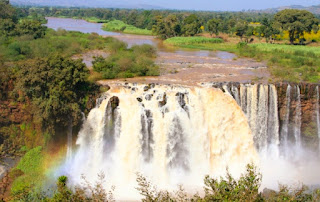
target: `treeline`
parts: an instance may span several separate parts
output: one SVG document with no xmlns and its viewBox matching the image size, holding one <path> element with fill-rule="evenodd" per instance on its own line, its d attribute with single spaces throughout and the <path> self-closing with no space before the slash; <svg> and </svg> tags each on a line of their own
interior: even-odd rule
<svg viewBox="0 0 320 202">
<path fill-rule="evenodd" d="M 120 20 L 130 25 L 143 29 L 152 30 L 153 34 L 163 39 L 179 36 L 193 36 L 203 32 L 208 32 L 212 35 L 218 36 L 219 33 L 224 33 L 235 36 L 239 36 L 242 42 L 244 38 L 246 42 L 250 42 L 251 36 L 256 36 L 260 38 L 265 38 L 268 43 L 279 38 L 285 31 L 289 31 L 289 38 L 291 43 L 297 41 L 301 43 L 305 40 L 303 36 L 304 32 L 318 31 L 318 19 L 308 11 L 289 9 L 282 11 L 275 15 L 274 14 L 247 12 L 220 12 L 198 11 L 157 10 L 141 10 L 119 9 L 107 9 L 97 8 L 93 9 L 71 8 L 52 8 L 44 7 L 42 8 L 21 8 L 21 13 L 32 15 L 63 17 L 72 17 L 86 19 L 94 17 L 103 21 L 110 20 Z M 294 18 L 297 14 L 301 17 Z M 287 22 L 292 23 L 289 26 Z"/>
</svg>

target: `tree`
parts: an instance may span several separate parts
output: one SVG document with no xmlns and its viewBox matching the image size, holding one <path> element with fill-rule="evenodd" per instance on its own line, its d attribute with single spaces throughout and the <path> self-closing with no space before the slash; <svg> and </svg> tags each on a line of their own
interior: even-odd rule
<svg viewBox="0 0 320 202">
<path fill-rule="evenodd" d="M 3 19 L 10 19 L 14 22 L 17 22 L 18 19 L 17 18 L 15 9 L 10 5 L 9 0 L 0 0 L 0 20 Z"/>
<path fill-rule="evenodd" d="M 36 20 L 22 20 L 22 22 L 17 25 L 17 31 L 18 35 L 29 35 L 33 37 L 34 39 L 41 38 L 45 35 L 45 32 L 47 28 L 44 26 L 42 26 L 41 22 L 40 22 Z"/>
<path fill-rule="evenodd" d="M 155 35 L 156 35 L 161 39 L 165 39 L 167 38 L 166 33 L 166 29 L 164 21 L 162 16 L 157 16 L 156 19 L 156 24 L 153 26 L 152 31 Z"/>
<path fill-rule="evenodd" d="M 183 28 L 183 32 L 185 36 L 193 36 L 199 33 L 200 33 L 201 29 L 200 30 L 201 25 L 198 18 L 195 14 L 192 14 L 184 19 Z"/>
<path fill-rule="evenodd" d="M 248 23 L 244 21 L 241 21 L 237 23 L 235 27 L 235 34 L 240 37 L 241 41 L 242 41 L 243 36 L 245 35 L 248 29 Z"/>
<path fill-rule="evenodd" d="M 275 25 L 279 27 L 281 29 L 289 32 L 289 39 L 291 44 L 293 44 L 296 39 L 304 38 L 304 34 L 305 32 L 309 33 L 313 30 L 318 31 L 317 29 L 319 22 L 319 21 L 311 12 L 304 10 L 290 9 L 286 9 L 284 10 L 279 12 L 275 15 L 274 19 Z"/>
<path fill-rule="evenodd" d="M 217 36 L 219 33 L 219 26 L 221 22 L 219 19 L 212 19 L 208 21 L 207 25 L 208 27 L 208 31 L 210 32 L 211 36 L 214 34 Z"/>
<path fill-rule="evenodd" d="M 54 132 L 54 125 L 59 124 L 63 125 L 69 123 L 69 120 L 72 116 L 75 125 L 81 118 L 81 112 L 84 108 L 86 98 L 91 91 L 94 91 L 93 84 L 89 83 L 88 80 L 89 72 L 85 65 L 79 60 L 74 60 L 57 55 L 53 55 L 48 58 L 31 60 L 27 61 L 20 65 L 20 69 L 17 75 L 17 83 L 15 87 L 15 92 L 18 92 L 22 99 L 26 97 L 31 100 L 34 107 L 34 121 L 42 124 L 43 128 L 50 132 Z"/>
<path fill-rule="evenodd" d="M 172 14 L 171 14 L 167 16 L 164 21 L 165 21 L 165 27 L 167 38 L 178 36 L 181 34 L 181 26 L 176 15 Z"/>
<path fill-rule="evenodd" d="M 281 32 L 276 28 L 275 27 L 270 20 L 266 18 L 265 17 L 262 21 L 260 28 L 260 32 L 259 34 L 265 38 L 267 43 L 270 41 L 271 43 L 273 38 L 274 39 L 276 34 L 278 34 Z"/>
</svg>

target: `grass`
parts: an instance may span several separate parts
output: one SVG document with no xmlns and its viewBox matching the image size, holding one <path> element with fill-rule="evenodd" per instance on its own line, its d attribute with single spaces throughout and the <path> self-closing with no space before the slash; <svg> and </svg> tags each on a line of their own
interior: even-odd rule
<svg viewBox="0 0 320 202">
<path fill-rule="evenodd" d="M 191 45 L 208 44 L 212 44 L 223 43 L 223 40 L 219 38 L 215 38 L 199 37 L 173 37 L 173 38 L 166 39 L 164 43 L 169 45 L 173 45 L 177 46 L 182 45 Z"/>
<path fill-rule="evenodd" d="M 108 31 L 122 32 L 125 33 L 129 34 L 146 35 L 152 35 L 152 31 L 150 30 L 137 28 L 137 27 L 130 25 L 127 24 L 122 21 L 118 20 L 113 20 L 109 22 L 104 24 L 103 26 L 103 30 Z"/>
<path fill-rule="evenodd" d="M 43 164 L 44 158 L 42 151 L 42 146 L 41 148 L 40 146 L 35 148 L 28 151 L 21 159 L 19 163 L 15 169 L 14 168 L 15 171 L 20 170 L 22 175 L 17 177 L 14 181 L 12 185 L 11 192 L 13 194 L 17 194 L 25 190 L 38 185 L 41 185 L 41 183 L 45 177 L 44 172 Z"/>
<path fill-rule="evenodd" d="M 315 54 L 319 56 L 320 56 L 320 48 L 318 47 L 313 47 L 297 45 L 293 45 L 277 44 L 273 44 L 262 43 L 258 44 L 252 44 L 249 46 L 257 48 L 260 51 L 268 52 L 272 52 L 276 51 L 285 53 L 294 54 L 298 53 L 299 54 L 306 55 L 311 54 L 311 55 Z"/>
<path fill-rule="evenodd" d="M 320 52 L 319 48 L 315 47 L 301 46 L 285 45 L 269 44 L 253 44 L 239 48 L 239 55 L 254 58 L 259 60 L 263 60 L 267 61 L 270 68 L 270 71 L 277 80 L 293 82 L 299 82 L 304 81 L 314 83 L 320 82 Z"/>
</svg>

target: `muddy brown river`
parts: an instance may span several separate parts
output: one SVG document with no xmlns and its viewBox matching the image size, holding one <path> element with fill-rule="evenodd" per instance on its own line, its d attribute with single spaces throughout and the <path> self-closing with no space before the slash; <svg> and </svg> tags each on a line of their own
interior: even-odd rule
<svg viewBox="0 0 320 202">
<path fill-rule="evenodd" d="M 267 80 L 270 76 L 265 63 L 246 58 L 239 58 L 235 55 L 231 53 L 220 51 L 214 51 L 174 48 L 165 46 L 162 42 L 153 36 L 133 35 L 112 32 L 102 31 L 102 24 L 96 23 L 89 23 L 84 20 L 48 17 L 46 26 L 56 30 L 60 28 L 70 31 L 79 31 L 85 33 L 97 33 L 103 36 L 111 36 L 127 43 L 130 48 L 133 45 L 149 44 L 155 46 L 158 51 L 158 55 L 156 62 L 161 68 L 161 75 L 156 77 L 140 77 L 136 78 L 99 81 L 99 83 L 104 84 L 122 81 L 130 82 L 147 83 L 175 84 L 188 85 L 200 85 L 201 83 L 212 82 L 249 82 L 259 80 L 259 82 L 267 82 Z M 101 51 L 90 51 L 75 58 L 82 58 L 85 64 L 90 68 L 91 68 L 94 55 L 95 56 L 102 55 L 103 57 L 107 57 L 108 53 Z"/>
</svg>

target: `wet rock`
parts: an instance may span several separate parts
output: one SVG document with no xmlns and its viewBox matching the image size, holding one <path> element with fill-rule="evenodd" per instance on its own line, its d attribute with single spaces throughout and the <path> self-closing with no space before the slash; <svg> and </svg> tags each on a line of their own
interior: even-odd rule
<svg viewBox="0 0 320 202">
<path fill-rule="evenodd" d="M 153 95 L 154 94 L 147 94 L 145 97 L 146 100 L 150 101 L 152 99 Z"/>
<path fill-rule="evenodd" d="M 145 86 L 144 89 L 144 91 L 147 91 L 151 88 L 149 86 Z"/>
<path fill-rule="evenodd" d="M 185 94 L 179 92 L 177 93 L 176 94 L 177 100 L 180 106 L 183 108 L 186 106 L 185 99 Z"/>
<path fill-rule="evenodd" d="M 112 109 L 113 110 L 119 106 L 120 101 L 118 97 L 114 96 L 110 98 L 108 105 L 110 104 L 110 105 Z"/>
<path fill-rule="evenodd" d="M 136 87 L 132 87 L 131 91 L 132 90 L 134 92 L 136 92 L 138 89 Z"/>
<path fill-rule="evenodd" d="M 166 105 L 167 101 L 167 97 L 165 92 L 163 95 L 159 95 L 157 98 L 158 101 L 159 99 L 159 107 L 164 107 L 162 106 Z"/>
<path fill-rule="evenodd" d="M 142 102 L 144 100 L 140 97 L 137 98 L 138 102 Z"/>
</svg>

